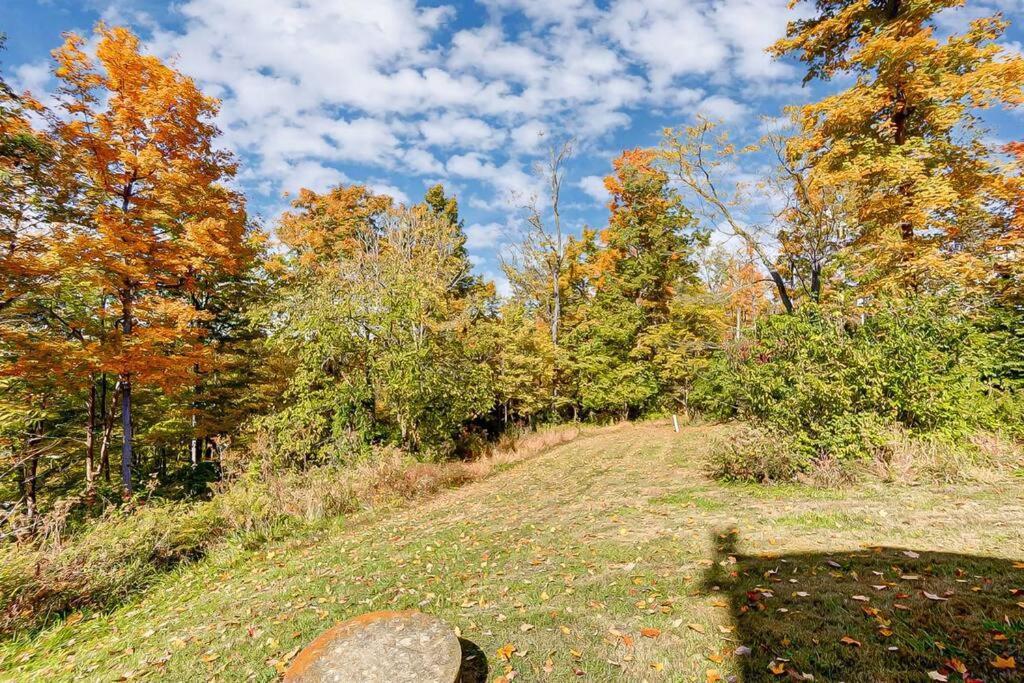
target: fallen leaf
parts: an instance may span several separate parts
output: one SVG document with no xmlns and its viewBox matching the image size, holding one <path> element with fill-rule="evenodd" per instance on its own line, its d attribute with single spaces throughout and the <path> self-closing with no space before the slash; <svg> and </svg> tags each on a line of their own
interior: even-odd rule
<svg viewBox="0 0 1024 683">
<path fill-rule="evenodd" d="M 962 675 L 966 674 L 968 670 L 965 664 L 960 660 L 956 658 L 952 658 L 947 661 L 947 666 L 958 673 Z"/>
<path fill-rule="evenodd" d="M 930 600 L 937 601 L 948 601 L 948 598 L 937 595 L 926 591 L 922 591 L 923 595 Z"/>
<path fill-rule="evenodd" d="M 948 681 L 948 677 L 942 674 L 937 671 L 931 671 L 927 673 L 930 680 L 942 682 Z"/>
<path fill-rule="evenodd" d="M 640 630 L 640 634 L 644 637 L 653 639 L 659 637 L 661 634 L 661 630 L 657 628 L 653 627 L 647 627 Z"/>
<path fill-rule="evenodd" d="M 516 648 L 512 643 L 507 643 L 501 647 L 497 650 L 497 654 L 501 660 L 505 661 L 509 661 Z"/>
<path fill-rule="evenodd" d="M 688 628 L 696 632 L 703 634 L 705 633 L 705 627 L 701 624 L 693 623 L 689 623 L 691 624 L 687 624 Z"/>
<path fill-rule="evenodd" d="M 775 675 L 781 675 L 785 673 L 785 664 L 780 662 L 773 662 L 768 665 L 768 670 Z"/>
<path fill-rule="evenodd" d="M 862 643 L 848 636 L 843 636 L 840 640 L 841 644 L 849 645 L 855 647 L 860 647 Z"/>
<path fill-rule="evenodd" d="M 1016 663 L 1014 657 L 1011 656 L 1007 657 L 996 655 L 991 664 L 993 668 L 1005 670 L 1016 669 Z"/>
<path fill-rule="evenodd" d="M 721 675 L 717 669 L 709 669 L 706 673 L 706 679 L 707 683 L 719 683 L 723 681 L 723 679 Z"/>
</svg>

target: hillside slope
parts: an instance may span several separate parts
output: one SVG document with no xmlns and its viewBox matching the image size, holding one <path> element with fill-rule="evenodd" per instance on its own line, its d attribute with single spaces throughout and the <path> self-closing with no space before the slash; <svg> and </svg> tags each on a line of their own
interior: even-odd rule
<svg viewBox="0 0 1024 683">
<path fill-rule="evenodd" d="M 0 644 L 0 677 L 4 680 L 210 680 L 272 680 L 296 650 L 334 622 L 369 610 L 418 608 L 441 616 L 457 627 L 477 668 L 486 660 L 488 679 L 653 681 L 782 680 L 787 672 L 813 674 L 816 680 L 927 681 L 930 670 L 949 675 L 958 663 L 984 680 L 1020 680 L 1024 666 L 1024 595 L 1012 592 L 1024 587 L 1024 487 L 1012 479 L 983 485 L 918 488 L 863 486 L 836 493 L 791 487 L 727 486 L 707 480 L 700 468 L 710 442 L 723 434 L 723 427 L 690 427 L 677 434 L 663 421 L 595 431 L 484 480 L 401 509 L 357 515 L 306 534 L 251 549 L 232 548 L 171 574 L 146 595 L 109 614 L 74 616 L 30 640 Z"/>
</svg>

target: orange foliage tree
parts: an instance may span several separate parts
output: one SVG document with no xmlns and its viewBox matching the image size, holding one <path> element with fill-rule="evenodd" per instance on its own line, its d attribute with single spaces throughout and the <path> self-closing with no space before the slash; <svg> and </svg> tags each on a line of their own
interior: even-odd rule
<svg viewBox="0 0 1024 683">
<path fill-rule="evenodd" d="M 62 183 L 74 188 L 79 215 L 68 227 L 66 238 L 55 245 L 55 257 L 63 264 L 74 264 L 76 277 L 99 293 L 100 317 L 107 315 L 105 302 L 112 302 L 113 327 L 92 345 L 98 367 L 119 377 L 123 434 L 121 477 L 126 495 L 132 491 L 132 385 L 155 384 L 169 392 L 194 382 L 194 371 L 209 361 L 209 350 L 203 343 L 202 313 L 189 303 L 189 295 L 209 273 L 238 270 L 246 257 L 244 204 L 240 195 L 224 186 L 236 173 L 232 156 L 212 146 L 219 131 L 212 122 L 219 103 L 201 93 L 193 81 L 156 58 L 142 53 L 138 39 L 124 28 L 99 26 L 96 30 L 98 37 L 95 61 L 83 49 L 83 38 L 70 33 L 55 54 L 62 116 L 52 116 L 52 134 L 59 151 Z"/>
</svg>

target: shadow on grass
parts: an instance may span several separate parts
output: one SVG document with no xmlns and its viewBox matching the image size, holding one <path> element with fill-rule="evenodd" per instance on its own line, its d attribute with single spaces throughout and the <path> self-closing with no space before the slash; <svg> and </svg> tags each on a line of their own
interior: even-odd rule
<svg viewBox="0 0 1024 683">
<path fill-rule="evenodd" d="M 745 555 L 737 552 L 737 537 L 730 532 L 715 536 L 716 560 L 705 577 L 705 589 L 728 603 L 735 625 L 736 656 L 742 682 L 806 680 L 837 682 L 1024 681 L 1024 563 L 996 558 L 881 547 L 846 552 Z"/>
<path fill-rule="evenodd" d="M 473 642 L 463 638 L 458 638 L 462 651 L 462 660 L 458 683 L 485 683 L 488 679 L 489 668 L 487 658 L 484 652 Z"/>
</svg>

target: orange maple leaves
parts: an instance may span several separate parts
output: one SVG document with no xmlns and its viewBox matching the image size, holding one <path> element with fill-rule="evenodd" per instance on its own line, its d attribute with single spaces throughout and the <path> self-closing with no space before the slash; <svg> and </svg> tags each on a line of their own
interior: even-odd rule
<svg viewBox="0 0 1024 683">
<path fill-rule="evenodd" d="M 140 49 L 139 40 L 125 28 L 97 26 L 96 63 L 82 50 L 83 38 L 72 34 L 54 54 L 64 117 L 51 116 L 54 142 L 60 153 L 59 173 L 63 183 L 73 188 L 79 199 L 79 212 L 67 227 L 67 238 L 53 242 L 54 259 L 67 265 L 81 283 L 102 298 L 116 301 L 117 327 L 108 327 L 97 345 L 97 366 L 105 370 L 170 387 L 187 381 L 192 368 L 209 355 L 201 343 L 201 315 L 188 303 L 187 295 L 198 290 L 201 278 L 236 271 L 249 256 L 242 240 L 245 232 L 244 199 L 223 184 L 235 174 L 235 162 L 227 153 L 214 149 L 216 100 L 202 94 L 193 81 Z"/>
</svg>

